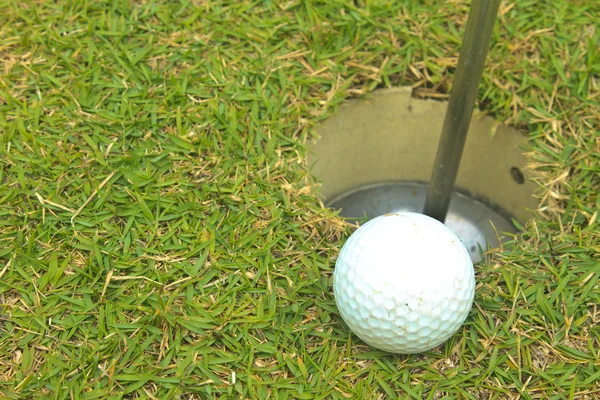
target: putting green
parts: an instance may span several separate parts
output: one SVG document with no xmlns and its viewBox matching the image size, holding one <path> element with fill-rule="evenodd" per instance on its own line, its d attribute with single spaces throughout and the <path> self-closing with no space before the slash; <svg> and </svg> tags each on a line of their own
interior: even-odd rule
<svg viewBox="0 0 600 400">
<path fill-rule="evenodd" d="M 476 105 L 483 114 L 526 135 L 531 149 L 526 156 L 538 190 L 535 214 L 507 248 L 495 250 L 489 261 L 478 266 L 475 305 L 460 331 L 431 353 L 399 357 L 372 350 L 351 334 L 338 315 L 331 288 L 333 265 L 343 242 L 354 229 L 320 203 L 316 178 L 309 173 L 308 148 L 321 124 L 339 111 L 344 101 L 365 96 L 380 88 L 412 87 L 415 99 L 447 99 L 469 5 L 460 1 L 263 1 L 25 1 L 0 3 L 0 398 L 242 398 L 246 399 L 385 398 L 598 398 L 600 323 L 598 196 L 600 192 L 599 86 L 600 2 L 585 1 L 524 1 L 502 4 Z"/>
</svg>

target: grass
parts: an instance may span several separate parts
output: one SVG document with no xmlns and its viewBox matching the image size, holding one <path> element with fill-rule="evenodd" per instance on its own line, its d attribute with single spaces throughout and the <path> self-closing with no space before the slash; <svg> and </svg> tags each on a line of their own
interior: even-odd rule
<svg viewBox="0 0 600 400">
<path fill-rule="evenodd" d="M 495 250 L 488 261 L 477 266 L 476 304 L 462 329 L 444 345 L 422 355 L 394 356 L 370 349 L 348 332 L 335 307 L 330 284 L 335 258 L 351 229 L 317 200 L 316 183 L 306 166 L 307 143 L 314 138 L 314 127 L 333 113 L 343 100 L 394 85 L 413 85 L 415 97 L 447 98 L 468 9 L 464 1 L 209 2 L 205 1 L 0 1 L 0 11 L 0 393 L 6 398 L 225 398 L 286 399 L 341 398 L 590 399 L 600 397 L 600 291 L 599 286 L 600 94 L 600 3 L 582 0 L 503 2 L 478 100 L 481 110 L 528 133 L 532 149 L 529 156 L 539 184 L 539 211 L 514 239 L 514 247 Z"/>
</svg>

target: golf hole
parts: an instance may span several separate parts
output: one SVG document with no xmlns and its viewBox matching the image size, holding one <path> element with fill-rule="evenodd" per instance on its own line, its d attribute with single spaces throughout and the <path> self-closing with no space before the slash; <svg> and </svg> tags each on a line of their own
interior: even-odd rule
<svg viewBox="0 0 600 400">
<path fill-rule="evenodd" d="M 349 101 L 340 107 L 339 112 L 316 129 L 319 136 L 309 151 L 309 162 L 313 173 L 321 182 L 320 194 L 327 206 L 340 211 L 340 215 L 351 221 L 364 221 L 388 213 L 402 211 L 422 212 L 447 104 L 439 101 L 414 99 L 411 87 L 375 91 L 366 98 Z M 498 124 L 491 118 L 474 113 L 472 119 L 446 223 L 463 241 L 474 262 L 481 261 L 480 249 L 495 247 L 510 233 L 518 232 L 513 219 L 522 223 L 531 218 L 531 211 L 537 207 L 537 201 L 533 196 L 536 185 L 531 181 L 523 150 L 527 143 L 523 135 L 515 130 Z"/>
</svg>

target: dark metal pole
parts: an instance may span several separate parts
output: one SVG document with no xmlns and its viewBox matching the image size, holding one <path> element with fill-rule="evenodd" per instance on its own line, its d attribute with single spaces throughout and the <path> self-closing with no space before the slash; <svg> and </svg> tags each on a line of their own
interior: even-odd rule
<svg viewBox="0 0 600 400">
<path fill-rule="evenodd" d="M 444 223 L 446 217 L 464 146 L 488 50 L 500 0 L 472 0 L 462 46 L 459 57 L 453 85 L 437 152 L 431 180 L 423 213 Z"/>
</svg>

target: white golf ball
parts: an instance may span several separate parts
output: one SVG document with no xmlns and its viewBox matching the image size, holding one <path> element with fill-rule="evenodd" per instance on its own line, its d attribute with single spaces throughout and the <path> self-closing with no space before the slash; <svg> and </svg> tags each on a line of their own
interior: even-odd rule
<svg viewBox="0 0 600 400">
<path fill-rule="evenodd" d="M 403 212 L 379 216 L 363 225 L 352 234 L 343 247 L 336 262 L 333 279 L 334 294 L 337 305 L 343 319 L 351 330 L 362 340 L 373 347 L 393 353 L 417 353 L 429 350 L 443 343 L 453 335 L 464 322 L 473 304 L 475 285 L 473 264 L 467 250 L 456 235 L 442 223 L 422 214 Z"/>
</svg>

